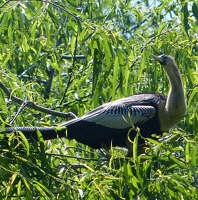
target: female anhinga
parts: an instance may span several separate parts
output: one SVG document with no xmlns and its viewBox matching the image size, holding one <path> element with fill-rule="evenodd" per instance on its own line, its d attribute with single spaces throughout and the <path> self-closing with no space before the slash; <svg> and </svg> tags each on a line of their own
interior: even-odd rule
<svg viewBox="0 0 198 200">
<path fill-rule="evenodd" d="M 153 56 L 162 66 L 166 72 L 170 83 L 170 90 L 167 97 L 162 94 L 154 93 L 137 94 L 132 96 L 120 99 L 102 105 L 90 112 L 79 118 L 74 119 L 59 125 L 62 129 L 56 129 L 56 127 L 10 127 L 6 128 L 6 132 L 10 132 L 20 130 L 28 138 L 32 137 L 38 140 L 36 130 L 39 130 L 42 134 L 44 139 L 52 139 L 58 137 L 66 137 L 70 139 L 75 139 L 80 142 L 94 148 L 99 148 L 107 146 L 113 146 L 128 147 L 128 136 L 132 141 L 136 135 L 136 127 L 139 127 L 141 135 L 145 138 L 151 137 L 154 133 L 158 135 L 168 130 L 179 122 L 186 113 L 186 106 L 181 78 L 179 70 L 173 58 L 166 55 L 159 56 Z M 129 148 L 128 154 L 131 155 L 131 149 Z M 143 144 L 143 140 L 139 142 Z"/>
</svg>

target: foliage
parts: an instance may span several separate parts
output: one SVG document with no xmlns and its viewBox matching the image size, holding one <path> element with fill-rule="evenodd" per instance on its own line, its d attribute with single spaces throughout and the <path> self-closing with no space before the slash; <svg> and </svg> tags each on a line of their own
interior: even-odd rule
<svg viewBox="0 0 198 200">
<path fill-rule="evenodd" d="M 1 81 L 11 90 L 12 94 L 25 100 L 30 100 L 47 108 L 63 112 L 72 112 L 79 116 L 108 101 L 146 91 L 155 91 L 167 94 L 169 86 L 166 76 L 160 65 L 151 58 L 151 54 L 159 54 L 164 53 L 174 56 L 180 68 L 188 104 L 188 112 L 180 124 L 168 133 L 165 134 L 165 138 L 158 142 L 148 139 L 148 145 L 147 154 L 138 156 L 135 152 L 133 158 L 125 159 L 125 150 L 118 148 L 111 149 L 110 155 L 66 139 L 56 139 L 52 141 L 41 141 L 30 143 L 19 131 L 18 135 L 10 134 L 7 143 L 4 142 L 6 136 L 1 133 L 0 153 L 0 199 L 67 199 L 130 199 L 198 199 L 198 173 L 197 166 L 198 158 L 197 154 L 198 142 L 198 95 L 198 38 L 197 34 L 198 16 L 198 4 L 192 1 L 155 1 L 151 3 L 147 1 L 136 2 L 126 1 L 102 1 L 98 0 L 84 1 L 77 0 L 39 1 L 8 1 L 2 0 L 0 7 L 0 49 Z M 28 126 L 54 124 L 69 119 L 64 119 L 37 111 L 26 107 L 12 125 Z M 10 122 L 20 107 L 18 103 L 13 101 L 1 90 L 1 101 L 0 115 L 3 129 L 6 123 Z M 137 145 L 138 135 L 134 143 L 134 149 Z"/>
</svg>

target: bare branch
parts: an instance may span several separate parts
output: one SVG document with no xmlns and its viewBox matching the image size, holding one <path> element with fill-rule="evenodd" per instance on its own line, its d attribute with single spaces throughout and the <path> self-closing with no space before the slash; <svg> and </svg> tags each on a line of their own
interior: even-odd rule
<svg viewBox="0 0 198 200">
<path fill-rule="evenodd" d="M 3 8 L 6 4 L 10 2 L 9 0 L 7 1 L 0 6 L 0 8 Z"/>
<path fill-rule="evenodd" d="M 28 105 L 28 107 L 41 112 L 55 116 L 66 118 L 76 118 L 76 116 L 71 112 L 65 113 L 57 111 L 52 110 L 35 104 L 34 102 L 30 101 L 26 101 L 22 99 L 11 94 L 10 90 L 1 82 L 0 83 L 0 87 L 5 93 L 8 97 L 10 99 L 13 101 L 18 103 L 19 104 L 24 104 L 24 102 L 27 107 Z"/>
<path fill-rule="evenodd" d="M 70 70 L 68 83 L 62 98 L 60 102 L 60 105 L 62 105 L 66 95 L 69 87 L 73 81 L 75 79 L 72 79 L 73 75 L 73 70 L 75 66 L 75 59 L 74 59 L 76 56 L 77 49 L 78 39 L 78 35 L 77 33 L 75 44 L 74 54 L 73 57 L 74 57 L 72 61 L 72 68 Z"/>
</svg>

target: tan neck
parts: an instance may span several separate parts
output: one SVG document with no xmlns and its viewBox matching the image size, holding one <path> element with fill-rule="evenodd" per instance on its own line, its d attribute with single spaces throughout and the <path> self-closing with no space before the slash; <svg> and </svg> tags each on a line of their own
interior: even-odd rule
<svg viewBox="0 0 198 200">
<path fill-rule="evenodd" d="M 170 90 L 168 95 L 167 100 L 165 107 L 165 113 L 168 119 L 169 117 L 170 121 L 171 119 L 175 119 L 180 118 L 184 116 L 186 112 L 186 105 L 184 95 L 183 87 L 180 73 L 178 68 L 175 62 L 173 66 L 166 66 L 164 67 L 169 79 L 170 83 Z"/>
</svg>

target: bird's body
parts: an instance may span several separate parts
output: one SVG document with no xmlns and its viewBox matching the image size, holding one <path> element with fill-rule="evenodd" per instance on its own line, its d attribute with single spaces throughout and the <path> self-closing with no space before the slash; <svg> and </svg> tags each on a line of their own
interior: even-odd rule
<svg viewBox="0 0 198 200">
<path fill-rule="evenodd" d="M 179 122 L 186 112 L 186 107 L 180 73 L 177 66 L 172 58 L 165 55 L 153 57 L 158 60 L 164 68 L 169 78 L 171 84 L 171 88 L 168 97 L 164 96 L 163 94 L 153 93 L 138 94 L 128 97 L 116 100 L 102 105 L 90 112 L 79 118 L 73 119 L 58 126 L 63 128 L 49 127 L 21 127 L 11 128 L 13 127 L 6 128 L 6 132 L 10 132 L 14 130 L 21 130 L 27 138 L 30 137 L 37 138 L 36 130 L 39 130 L 42 134 L 44 139 L 52 139 L 58 137 L 66 137 L 70 139 L 74 139 L 93 148 L 98 148 L 112 146 L 117 146 L 124 147 L 128 146 L 127 143 L 128 137 L 132 140 L 135 138 L 138 127 L 142 136 L 146 138 L 154 134 L 158 135 L 166 131 Z M 144 139 L 139 142 L 142 143 Z"/>
<path fill-rule="evenodd" d="M 140 131 L 143 136 L 150 137 L 152 133 L 160 134 L 161 132 L 158 120 L 158 114 L 157 104 L 161 102 L 165 103 L 166 99 L 165 96 L 157 94 L 140 94 L 117 100 L 103 105 L 95 109 L 89 113 L 78 119 L 75 119 L 69 122 L 60 125 L 67 127 L 68 137 L 72 139 L 75 139 L 80 142 L 88 145 L 94 148 L 100 148 L 106 146 L 115 146 L 126 147 L 126 139 L 128 135 L 132 141 L 136 135 L 136 128 L 139 127 Z"/>
</svg>

